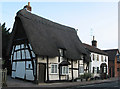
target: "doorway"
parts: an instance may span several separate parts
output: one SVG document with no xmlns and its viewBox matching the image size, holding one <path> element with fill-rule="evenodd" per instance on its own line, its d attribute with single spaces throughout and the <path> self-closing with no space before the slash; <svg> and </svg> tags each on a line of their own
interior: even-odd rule
<svg viewBox="0 0 120 89">
<path fill-rule="evenodd" d="M 46 74 L 46 64 L 44 63 L 40 63 L 39 66 L 39 73 L 38 82 L 41 83 L 45 82 Z"/>
</svg>

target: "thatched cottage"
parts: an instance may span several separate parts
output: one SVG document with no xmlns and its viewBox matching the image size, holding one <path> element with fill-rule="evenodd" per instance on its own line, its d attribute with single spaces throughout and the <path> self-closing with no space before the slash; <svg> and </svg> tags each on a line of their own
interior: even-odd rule
<svg viewBox="0 0 120 89">
<path fill-rule="evenodd" d="M 9 55 L 11 61 L 12 67 L 11 77 L 14 78 L 18 78 L 33 81 L 35 81 L 39 83 L 42 82 L 54 81 L 59 80 L 73 80 L 79 76 L 80 74 L 80 69 L 83 63 L 84 62 L 88 62 L 89 60 L 89 52 L 87 52 L 79 38 L 75 29 L 70 27 L 65 26 L 51 21 L 31 13 L 25 9 L 23 9 L 19 11 L 18 10 L 15 20 L 12 32 L 11 39 L 9 47 L 9 51 L 8 55 Z"/>
</svg>

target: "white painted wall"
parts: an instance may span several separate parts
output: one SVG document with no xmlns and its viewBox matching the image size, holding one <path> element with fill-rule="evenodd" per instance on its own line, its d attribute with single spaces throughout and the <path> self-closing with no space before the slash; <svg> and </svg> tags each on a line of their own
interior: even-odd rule
<svg viewBox="0 0 120 89">
<path fill-rule="evenodd" d="M 58 57 L 54 57 L 56 58 L 49 58 L 49 64 L 48 62 L 49 66 L 49 80 L 59 80 L 59 69 L 57 69 L 57 73 L 56 74 L 52 74 L 51 71 L 51 65 L 53 64 L 57 64 L 58 65 L 65 59 L 61 57 L 60 58 L 60 62 L 58 62 Z M 61 80 L 65 80 L 65 79 L 69 78 L 70 81 L 72 78 L 72 74 L 71 69 L 69 69 L 69 73 L 70 74 L 61 76 Z M 40 57 L 38 57 L 38 63 L 47 63 L 47 58 L 45 57 L 44 59 Z M 78 59 L 77 61 L 73 61 L 73 68 L 78 68 Z M 73 73 L 74 78 L 77 78 L 78 76 L 78 70 L 74 70 Z M 46 80 L 47 78 L 47 66 L 46 68 Z M 37 69 L 38 72 L 39 70 L 39 66 L 37 66 L 38 71 Z M 68 65 L 69 68 L 71 68 L 71 65 Z M 69 62 L 71 63 L 70 59 Z M 39 75 L 38 73 L 38 75 L 37 78 Z"/>
<path fill-rule="evenodd" d="M 93 67 L 96 67 L 97 68 L 98 66 L 100 71 L 100 65 L 103 63 L 105 63 L 107 64 L 107 75 L 108 73 L 108 56 L 104 55 L 91 52 L 91 58 L 92 62 L 90 62 L 90 66 L 91 70 L 90 68 L 91 73 L 93 73 Z M 94 72 L 93 76 L 101 76 L 99 74 L 95 73 Z M 97 61 L 97 55 L 99 55 L 99 61 Z M 93 53 L 95 56 L 94 62 L 93 59 Z M 103 56 L 103 62 L 101 60 L 101 56 Z M 105 56 L 106 58 L 106 62 L 105 61 Z"/>
<path fill-rule="evenodd" d="M 12 76 L 10 77 L 15 78 L 16 77 L 20 78 L 25 79 L 25 75 L 26 76 L 26 80 L 30 80 L 33 81 L 34 79 L 33 70 L 26 69 L 25 71 L 25 61 L 20 61 L 18 62 L 13 62 L 12 66 L 12 70 L 16 70 L 17 71 L 12 71 Z M 28 68 L 29 63 L 31 65 L 31 69 L 32 69 L 32 65 L 31 61 L 27 61 L 26 64 Z"/>
</svg>

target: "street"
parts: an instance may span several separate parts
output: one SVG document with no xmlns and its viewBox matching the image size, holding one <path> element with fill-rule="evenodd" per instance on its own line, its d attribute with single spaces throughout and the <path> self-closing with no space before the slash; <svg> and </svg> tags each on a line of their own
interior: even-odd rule
<svg viewBox="0 0 120 89">
<path fill-rule="evenodd" d="M 70 88 L 66 88 L 69 89 L 82 89 L 80 88 L 84 89 L 88 89 L 87 88 L 91 89 L 96 88 L 109 89 L 120 89 L 120 83 L 117 81 L 113 82 L 105 83 L 95 84 L 91 84 L 82 86 L 78 86 L 80 85 Z"/>
</svg>

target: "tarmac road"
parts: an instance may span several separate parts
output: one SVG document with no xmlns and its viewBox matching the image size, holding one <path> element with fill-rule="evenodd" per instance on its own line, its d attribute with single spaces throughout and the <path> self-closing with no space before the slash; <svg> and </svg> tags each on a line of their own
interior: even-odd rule
<svg viewBox="0 0 120 89">
<path fill-rule="evenodd" d="M 120 81 L 116 81 L 112 82 L 106 83 L 92 84 L 81 86 L 77 86 L 70 88 L 66 88 L 69 89 L 120 89 Z"/>
</svg>

